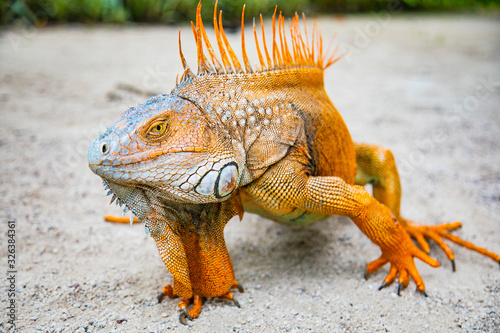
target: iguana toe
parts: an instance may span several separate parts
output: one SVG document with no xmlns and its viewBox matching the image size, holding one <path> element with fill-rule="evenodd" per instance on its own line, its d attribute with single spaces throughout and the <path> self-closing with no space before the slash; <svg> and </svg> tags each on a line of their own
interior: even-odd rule
<svg viewBox="0 0 500 333">
<path fill-rule="evenodd" d="M 240 293 L 244 293 L 244 289 L 242 285 L 235 280 L 230 289 L 235 289 L 236 287 Z"/>
<path fill-rule="evenodd" d="M 417 287 L 416 291 L 426 297 L 428 297 L 427 292 L 426 294 L 425 290 L 419 290 Z"/>
<path fill-rule="evenodd" d="M 450 223 L 444 223 L 432 226 L 422 225 L 413 221 L 405 219 L 402 219 L 403 223 L 402 224 L 411 236 L 416 240 L 418 245 L 424 252 L 428 252 L 429 247 L 425 239 L 430 239 L 436 243 L 446 255 L 451 262 L 453 272 L 457 271 L 454 259 L 454 254 L 450 247 L 445 243 L 443 239 L 446 239 L 463 247 L 477 252 L 494 260 L 500 263 L 500 256 L 497 254 L 489 251 L 470 242 L 466 241 L 455 235 L 449 232 L 458 229 L 462 226 L 461 222 L 457 221 Z"/>
<path fill-rule="evenodd" d="M 178 296 L 173 293 L 173 289 L 171 285 L 167 284 L 162 288 L 162 292 L 157 296 L 158 302 L 161 303 L 164 297 L 167 296 L 170 298 L 175 298 Z"/>
<path fill-rule="evenodd" d="M 379 286 L 378 290 L 380 291 L 381 290 L 385 287 L 387 286 L 387 282 L 386 281 L 382 281 L 384 282 Z"/>
<path fill-rule="evenodd" d="M 239 308 L 241 307 L 239 303 L 234 296 L 235 295 L 231 292 L 227 292 L 227 293 L 219 297 L 219 298 L 228 300 L 233 301 L 234 304 Z"/>
<path fill-rule="evenodd" d="M 397 294 L 398 296 L 402 296 L 400 294 L 402 287 L 402 283 L 400 282 L 398 283 Z"/>
<path fill-rule="evenodd" d="M 184 299 L 180 301 L 179 300 L 178 307 L 183 311 L 180 315 L 179 320 L 183 325 L 188 325 L 187 320 L 188 318 L 191 322 L 194 319 L 198 318 L 201 312 L 202 306 L 202 296 L 196 295 L 192 297 L 194 298 L 188 299 Z M 188 310 L 188 305 L 192 302 L 194 307 L 190 310 Z"/>
<path fill-rule="evenodd" d="M 238 308 L 242 308 L 241 307 L 239 303 L 235 297 L 233 296 L 232 300 Z"/>
</svg>

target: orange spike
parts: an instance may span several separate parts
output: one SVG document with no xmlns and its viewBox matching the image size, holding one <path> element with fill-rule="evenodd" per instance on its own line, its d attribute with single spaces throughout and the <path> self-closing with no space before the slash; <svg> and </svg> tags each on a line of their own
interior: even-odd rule
<svg viewBox="0 0 500 333">
<path fill-rule="evenodd" d="M 318 44 L 319 42 L 319 46 L 318 50 L 319 54 L 318 60 L 321 60 L 321 67 L 323 64 L 324 59 L 323 48 L 323 40 L 321 32 L 318 27 L 318 33 L 319 39 Z"/>
<path fill-rule="evenodd" d="M 295 15 L 292 21 L 292 28 L 291 26 L 292 34 L 292 41 L 294 46 L 295 54 L 295 61 L 299 64 L 303 64 L 303 61 L 302 50 L 300 46 L 300 40 L 301 42 L 300 35 L 299 17 L 296 12 Z"/>
<path fill-rule="evenodd" d="M 215 68 L 216 72 L 220 73 L 224 71 L 221 64 L 217 58 L 210 42 L 206 33 L 206 31 L 204 28 L 203 22 L 200 14 L 199 27 L 202 33 L 203 38 L 213 64 Z M 201 0 L 200 3 L 201 5 Z"/>
<path fill-rule="evenodd" d="M 298 64 L 298 56 L 296 46 L 296 42 L 294 30 L 294 19 L 292 19 L 292 22 L 290 28 L 290 32 L 292 48 L 294 62 Z"/>
<path fill-rule="evenodd" d="M 216 37 L 219 50 L 224 67 L 227 73 L 232 73 L 233 69 L 228 58 L 221 38 L 218 26 L 219 26 L 217 19 L 217 8 L 218 0 L 216 0 L 214 8 L 213 18 L 214 30 Z"/>
<path fill-rule="evenodd" d="M 287 61 L 286 53 L 284 47 L 283 37 L 282 30 L 282 21 L 283 17 L 282 16 L 282 12 L 280 11 L 278 18 L 278 31 L 280 40 L 281 54 L 283 58 L 283 62 L 286 66 L 288 62 Z"/>
<path fill-rule="evenodd" d="M 192 21 L 190 22 L 191 26 L 195 41 L 197 48 L 197 55 L 198 69 L 198 73 L 200 73 L 200 60 L 199 62 L 200 57 L 198 44 L 197 35 L 196 29 L 193 22 Z"/>
<path fill-rule="evenodd" d="M 306 45 L 305 50 L 307 54 L 306 53 L 306 58 L 309 57 L 310 53 L 308 37 L 306 22 L 305 14 L 303 12 L 302 14 L 303 18 L 303 22 L 305 34 L 305 40 L 306 38 L 305 45 Z"/>
<path fill-rule="evenodd" d="M 315 53 L 315 37 L 316 25 L 314 22 L 313 26 L 311 42 L 311 51 L 310 60 L 313 64 L 314 63 Z"/>
<path fill-rule="evenodd" d="M 198 70 L 198 74 L 206 72 L 210 70 L 209 66 L 208 66 L 206 58 L 203 51 L 203 46 L 202 35 L 200 27 L 201 15 L 201 1 L 197 5 L 196 20 L 196 29 L 194 29 L 193 21 L 191 24 L 195 37 L 197 49 Z"/>
<path fill-rule="evenodd" d="M 339 48 L 337 45 L 336 47 L 326 63 L 325 68 L 332 64 L 334 64 L 332 63 L 336 61 L 339 59 L 333 60 L 335 55 L 337 52 Z M 343 56 L 344 55 L 342 55 L 338 58 L 341 59 L 339 58 Z"/>
<path fill-rule="evenodd" d="M 331 46 L 332 46 L 333 42 L 337 35 L 337 33 L 334 33 L 331 39 L 330 40 L 330 41 L 325 53 L 325 57 L 324 57 L 325 59 L 328 54 L 329 54 Z"/>
<path fill-rule="evenodd" d="M 266 44 L 264 27 L 262 14 L 260 19 L 264 51 L 262 53 L 257 34 L 257 30 L 254 19 L 252 28 L 261 71 L 298 66 L 315 66 L 321 69 L 326 69 L 346 54 L 335 57 L 339 48 L 338 45 L 330 56 L 329 52 L 335 35 L 332 38 L 325 53 L 323 45 L 323 39 L 317 24 L 313 25 L 310 44 L 309 41 L 305 17 L 303 13 L 304 37 L 300 25 L 300 19 L 297 13 L 291 19 L 289 30 L 290 36 L 286 35 L 285 18 L 281 11 L 277 17 L 277 5 L 272 16 L 272 53 L 271 57 Z M 213 21 L 218 48 L 222 61 L 219 60 L 212 46 L 205 30 L 201 16 L 201 0 L 197 7 L 195 23 L 191 22 L 192 31 L 195 38 L 197 50 L 198 74 L 202 75 L 209 72 L 226 73 L 252 73 L 254 70 L 248 58 L 246 47 L 244 22 L 246 6 L 243 6 L 241 20 L 241 34 L 242 64 L 233 50 L 224 31 L 222 20 L 222 11 L 217 12 L 218 1 L 215 2 Z M 194 75 L 188 65 L 182 52 L 180 34 L 179 30 L 179 52 L 184 70 L 181 76 L 176 78 L 176 84 L 183 84 L 186 80 L 190 80 Z M 210 61 L 206 56 L 203 49 L 204 43 L 210 55 Z M 259 68 L 259 64 L 255 64 L 255 68 Z M 278 37 L 275 29 L 278 29 Z M 266 60 L 262 54 L 265 53 Z"/>
<path fill-rule="evenodd" d="M 195 28 L 194 24 L 195 23 L 191 22 L 191 26 L 192 30 L 195 40 L 197 48 L 197 55 L 198 69 L 198 73 L 203 73 L 207 72 L 209 68 L 207 64 L 207 60 L 203 53 L 203 51 L 202 46 L 200 49 L 200 45 L 201 37 L 199 37 L 199 29 Z"/>
<path fill-rule="evenodd" d="M 317 66 L 321 68 L 322 68 L 324 60 L 323 49 L 323 42 L 321 33 L 318 29 L 318 37 L 319 35 L 318 42 L 318 55 Z"/>
<path fill-rule="evenodd" d="M 300 62 L 300 64 L 305 64 L 305 61 L 306 47 L 302 38 L 302 33 L 301 35 L 300 29 L 299 18 L 297 14 L 296 15 L 296 20 L 294 29 L 295 31 L 296 36 L 297 50 L 299 54 Z"/>
<path fill-rule="evenodd" d="M 261 52 L 260 49 L 258 40 L 257 35 L 255 23 L 255 19 L 254 17 L 253 24 L 253 30 L 255 42 L 256 48 L 258 55 L 261 68 L 261 70 L 263 70 L 265 69 L 265 65 L 263 57 Z"/>
<path fill-rule="evenodd" d="M 197 38 L 196 40 L 197 36 L 196 33 L 196 29 L 193 22 L 192 21 L 190 22 L 193 34 L 194 36 L 196 44 L 197 42 Z"/>
<path fill-rule="evenodd" d="M 183 67 L 184 71 L 188 67 L 187 62 L 184 56 L 182 51 L 181 40 L 181 31 L 179 28 L 179 51 L 181 60 Z"/>
<path fill-rule="evenodd" d="M 268 52 L 268 51 L 265 38 L 264 26 L 263 21 L 262 14 L 260 14 L 260 18 L 262 34 L 264 50 L 266 55 L 267 65 L 268 63 L 268 69 L 272 68 L 272 64 L 270 56 Z"/>
<path fill-rule="evenodd" d="M 247 73 L 252 73 L 253 71 L 250 63 L 249 62 L 246 51 L 245 43 L 244 30 L 244 19 L 245 5 L 244 5 L 242 10 L 241 27 L 242 50 L 243 61 L 245 66 L 245 69 Z"/>
<path fill-rule="evenodd" d="M 283 15 L 282 19 L 282 23 L 283 35 L 285 49 L 284 50 L 285 55 L 286 53 L 287 61 L 290 63 L 288 64 L 293 64 L 293 59 L 288 46 L 287 42 L 285 26 L 285 18 Z"/>
<path fill-rule="evenodd" d="M 334 59 L 334 57 L 339 48 L 337 45 L 331 56 L 324 67 L 324 69 L 325 69 L 330 66 L 334 63 L 341 59 L 343 57 L 348 54 L 348 51 L 345 52 L 338 57 Z"/>
<path fill-rule="evenodd" d="M 272 19 L 273 40 L 273 51 L 272 49 L 274 64 L 274 68 L 281 67 L 283 63 L 280 55 L 276 41 L 276 15 L 277 7 L 276 5 L 275 10 Z"/>
<path fill-rule="evenodd" d="M 301 52 L 302 50 L 304 54 L 303 60 L 305 64 L 309 55 L 309 45 L 306 43 L 304 43 L 304 39 L 302 39 L 302 33 L 300 33 L 300 26 L 297 26 L 297 31 L 299 32 L 298 34 L 300 39 L 300 43 L 302 44 Z M 306 33 L 307 35 L 307 30 Z"/>
<path fill-rule="evenodd" d="M 285 20 L 283 20 L 283 29 L 285 37 L 285 48 L 287 51 L 287 55 L 289 59 L 292 63 L 294 63 L 293 50 L 293 44 L 291 44 L 292 46 L 292 53 L 291 51 L 287 41 L 285 24 Z M 290 32 L 292 32 L 292 21 L 290 24 Z M 290 33 L 290 38 L 292 38 L 292 33 Z"/>
<path fill-rule="evenodd" d="M 243 71 L 236 55 L 232 49 L 226 36 L 223 29 L 222 20 L 222 11 L 220 11 L 219 14 L 219 30 L 227 50 L 232 61 L 235 69 L 237 73 L 242 73 Z"/>
<path fill-rule="evenodd" d="M 297 26 L 298 35 L 300 40 L 301 46 L 302 46 L 300 49 L 302 54 L 303 51 L 303 57 L 302 59 L 304 63 L 306 62 L 308 55 L 308 44 L 305 43 L 300 32 L 300 26 Z"/>
</svg>

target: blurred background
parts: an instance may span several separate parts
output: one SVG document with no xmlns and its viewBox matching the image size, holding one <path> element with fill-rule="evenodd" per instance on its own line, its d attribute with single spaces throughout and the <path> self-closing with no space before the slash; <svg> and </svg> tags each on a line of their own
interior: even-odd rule
<svg viewBox="0 0 500 333">
<path fill-rule="evenodd" d="M 187 22 L 194 19 L 198 0 L 0 0 L 0 221 L 16 220 L 18 273 L 16 283 L 17 327 L 9 327 L 0 319 L 0 332 L 163 332 L 180 328 L 177 301 L 157 302 L 158 291 L 172 279 L 142 225 L 124 226 L 103 223 L 103 215 L 122 213 L 120 208 L 110 205 L 100 179 L 88 169 L 87 152 L 90 142 L 133 104 L 144 103 L 150 96 L 171 91 L 182 68 L 178 50 L 179 28 L 182 28 L 183 50 L 189 65 L 196 69 L 196 45 Z M 354 140 L 388 146 L 396 158 L 403 188 L 402 213 L 420 223 L 432 224 L 459 219 L 465 223 L 458 235 L 500 254 L 500 111 L 500 0 L 438 0 L 218 0 L 226 29 L 237 33 L 244 2 L 249 23 L 262 12 L 269 37 L 271 16 L 275 5 L 288 17 L 296 11 L 307 15 L 309 24 L 316 22 L 326 41 L 336 34 L 334 45 L 347 54 L 325 74 L 325 89 L 343 117 Z M 332 218 L 305 228 L 290 228 L 247 213 L 243 222 L 229 222 L 224 234 L 238 280 L 245 284 L 245 294 L 238 295 L 242 310 L 216 299 L 208 300 L 191 331 L 208 332 L 357 332 L 362 331 L 425 332 L 499 332 L 500 276 L 497 263 L 455 246 L 450 246 L 457 255 L 457 272 L 452 274 L 449 259 L 434 246 L 431 255 L 444 265 L 440 270 L 416 263 L 431 297 L 423 298 L 414 292 L 414 282 L 398 299 L 395 286 L 377 292 L 388 266 L 364 281 L 365 264 L 376 258 L 379 250 L 345 217 Z M 7 223 L 0 223 L 0 268 L 7 264 Z M 208 28 L 215 0 L 203 0 L 203 15 Z M 238 56 L 241 42 L 239 33 L 226 34 Z M 7 308 L 6 288 L 0 286 L 0 308 Z M 250 61 L 258 60 L 252 41 L 247 37 Z M 215 30 L 207 29 L 207 34 L 213 40 Z M 246 36 L 251 36 L 251 27 L 248 23 Z"/>
<path fill-rule="evenodd" d="M 164 23 L 169 24 L 192 20 L 198 0 L 14 0 L 0 2 L 0 24 L 9 25 L 18 22 L 34 25 L 40 27 L 48 24 L 73 22 L 90 23 L 98 22 L 128 24 L 135 22 L 146 23 Z M 320 13 L 358 13 L 376 11 L 387 8 L 389 1 L 383 0 L 219 0 L 219 7 L 224 13 L 224 17 L 233 20 L 223 22 L 229 27 L 237 25 L 242 6 L 246 3 L 246 17 L 249 19 L 261 13 L 268 16 L 274 9 L 275 4 L 287 16 L 297 11 L 312 15 Z M 440 11 L 499 13 L 500 0 L 402 0 L 397 2 L 397 6 L 406 11 Z M 211 19 L 214 0 L 204 0 L 203 13 L 204 19 Z"/>
</svg>

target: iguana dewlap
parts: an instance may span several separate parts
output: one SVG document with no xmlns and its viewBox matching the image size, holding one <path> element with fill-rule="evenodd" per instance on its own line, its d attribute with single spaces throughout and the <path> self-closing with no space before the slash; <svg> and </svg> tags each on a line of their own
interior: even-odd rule
<svg viewBox="0 0 500 333">
<path fill-rule="evenodd" d="M 298 15 L 291 20 L 290 36 L 286 37 L 284 17 L 273 15 L 273 41 L 268 49 L 262 29 L 263 42 L 259 44 L 255 25 L 253 30 L 260 65 L 251 66 L 246 55 L 242 16 L 242 63 L 236 56 L 226 38 L 216 6 L 214 10 L 214 26 L 218 51 L 215 52 L 206 35 L 200 15 L 200 2 L 193 31 L 196 39 L 198 56 L 198 74 L 193 74 L 180 52 L 184 70 L 180 80 L 170 94 L 159 95 L 124 112 L 108 130 L 92 142 L 88 155 L 89 165 L 93 172 L 102 177 L 113 198 L 128 208 L 146 225 L 157 246 L 163 261 L 173 276 L 173 284 L 164 287 L 163 295 L 182 298 L 178 305 L 188 317 L 197 317 L 201 310 L 202 297 L 219 297 L 236 301 L 230 289 L 238 287 L 224 240 L 223 231 L 228 219 L 247 210 L 288 225 L 306 225 L 331 215 L 348 216 L 382 251 L 381 257 L 366 266 L 369 273 L 390 262 L 390 269 L 381 288 L 398 278 L 400 287 L 407 287 L 411 276 L 420 291 L 425 292 L 424 284 L 414 264 L 414 256 L 435 268 L 440 264 L 425 253 L 430 250 L 425 238 L 433 239 L 453 262 L 454 254 L 442 240 L 444 238 L 499 261 L 498 255 L 465 241 L 447 232 L 460 227 L 460 222 L 430 226 L 420 225 L 400 216 L 401 193 L 399 177 L 391 151 L 378 146 L 353 142 L 342 118 L 329 99 L 323 87 L 323 71 L 338 59 L 323 50 L 321 36 L 315 26 L 310 40 L 300 31 Z M 373 197 L 362 186 L 368 183 L 373 183 Z M 411 237 L 415 238 L 420 249 L 413 244 Z M 192 301 L 193 309 L 185 310 Z"/>
</svg>

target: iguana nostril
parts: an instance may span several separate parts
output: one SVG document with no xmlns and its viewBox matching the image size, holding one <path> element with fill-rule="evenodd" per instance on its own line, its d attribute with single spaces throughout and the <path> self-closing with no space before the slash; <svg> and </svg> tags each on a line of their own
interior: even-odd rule
<svg viewBox="0 0 500 333">
<path fill-rule="evenodd" d="M 103 155 L 105 155 L 110 152 L 108 151 L 110 150 L 108 145 L 105 143 L 103 143 L 101 149 Z"/>
</svg>

